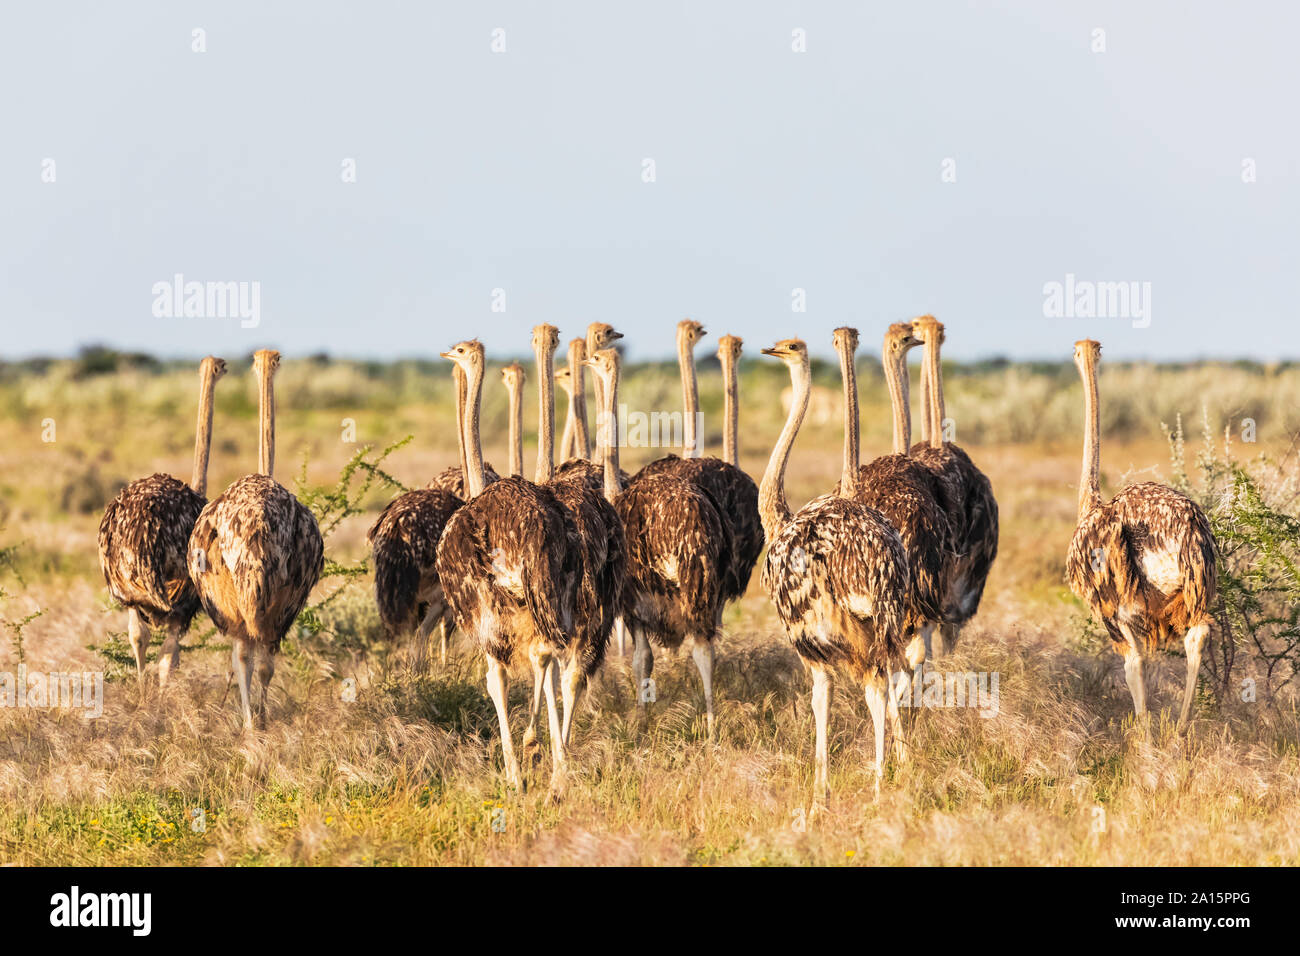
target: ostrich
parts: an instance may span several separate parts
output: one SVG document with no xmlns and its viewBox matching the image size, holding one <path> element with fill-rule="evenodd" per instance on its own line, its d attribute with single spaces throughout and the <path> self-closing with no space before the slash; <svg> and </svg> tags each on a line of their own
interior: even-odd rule
<svg viewBox="0 0 1300 956">
<path fill-rule="evenodd" d="M 427 644 L 435 626 L 438 630 L 440 659 L 445 667 L 449 641 L 450 612 L 436 568 L 437 544 L 450 517 L 464 502 L 455 490 L 460 484 L 463 469 L 449 468 L 425 489 L 412 490 L 390 500 L 366 535 L 374 556 L 376 602 L 382 623 L 391 637 L 415 631 L 411 660 L 414 671 L 425 673 Z M 463 422 L 465 379 L 459 367 L 453 368 L 457 396 L 457 440 L 462 464 L 466 458 Z"/>
<path fill-rule="evenodd" d="M 189 540 L 188 567 L 205 610 L 220 632 L 231 640 L 233 669 L 239 685 L 246 731 L 254 728 L 251 679 L 255 670 L 260 688 L 256 710 L 258 723 L 264 723 L 268 691 L 281 641 L 301 611 L 323 570 L 323 542 L 315 517 L 293 494 L 273 480 L 275 425 L 273 378 L 281 360 L 278 351 L 258 350 L 252 363 L 259 380 L 259 473 L 239 478 L 201 511 Z"/>
<path fill-rule="evenodd" d="M 648 703 L 653 699 L 653 644 L 673 649 L 689 642 L 702 681 L 708 738 L 714 737 L 713 683 L 714 639 L 718 630 L 723 579 L 727 569 L 723 524 L 714 505 L 699 488 L 668 473 L 644 475 L 623 487 L 618 460 L 617 390 L 620 362 L 616 351 L 604 348 L 589 358 L 604 405 L 600 410 L 600 435 L 604 456 L 603 479 L 606 496 L 612 498 L 626 534 L 627 560 L 621 614 L 634 636 L 633 668 L 636 681 L 638 718 L 644 720 Z"/>
<path fill-rule="evenodd" d="M 467 486 L 464 477 L 466 473 L 466 452 L 462 429 L 465 416 L 466 386 L 464 374 L 458 366 L 453 366 L 453 377 L 455 388 L 456 405 L 457 439 L 460 464 L 445 469 L 428 482 L 427 489 L 440 488 L 451 493 L 463 501 L 468 498 Z M 490 484 L 498 480 L 499 476 L 490 464 L 484 464 L 485 483 Z"/>
<path fill-rule="evenodd" d="M 784 482 L 791 449 L 807 410 L 811 381 L 809 355 L 804 341 L 788 338 L 761 352 L 779 358 L 789 370 L 795 395 L 789 415 L 762 478 L 760 495 L 762 519 L 769 547 L 761 579 L 800 658 L 813 673 L 812 705 L 816 726 L 814 805 L 828 797 L 827 724 L 836 665 L 842 665 L 863 685 L 875 732 L 876 790 L 878 795 L 883 775 L 886 710 L 893 734 L 896 755 L 900 761 L 906 756 L 896 697 L 888 692 L 889 676 L 904 654 L 904 624 L 909 593 L 907 556 L 898 534 L 880 511 L 864 505 L 856 493 L 859 480 L 857 414 L 846 415 L 843 474 L 837 493 L 820 496 L 792 515 L 786 500 Z M 856 387 L 851 347 L 839 349 L 846 390 Z M 857 340 L 854 330 L 840 329 L 835 338 Z"/>
<path fill-rule="evenodd" d="M 593 487 L 586 469 L 573 469 L 557 477 L 553 462 L 553 405 L 552 360 L 559 338 L 554 326 L 540 325 L 534 329 L 533 341 L 539 378 L 539 424 L 536 483 L 550 488 L 572 517 L 580 539 L 582 570 L 577 597 L 575 635 L 566 652 L 561 683 L 563 706 L 562 744 L 567 748 L 578 699 L 586 682 L 603 662 L 613 624 L 619 608 L 626 567 L 626 548 L 622 524 L 611 500 L 602 494 L 602 486 Z M 533 714 L 537 714 L 539 686 L 534 684 Z M 525 736 L 525 747 L 535 733 L 531 722 Z M 534 675 L 545 681 L 547 675 Z M 557 671 L 553 662 L 552 675 Z"/>
<path fill-rule="evenodd" d="M 943 653 L 949 653 L 955 648 L 962 625 L 977 613 L 988 574 L 997 553 L 999 524 L 998 506 L 989 480 L 974 464 L 966 452 L 954 443 L 945 441 L 943 425 L 945 414 L 939 349 L 944 340 L 944 326 L 930 315 L 912 321 L 913 336 L 925 344 L 922 380 L 925 391 L 925 410 L 930 419 L 927 441 L 912 446 L 911 454 L 935 475 L 937 492 L 949 519 L 955 557 L 948 573 L 940 631 Z"/>
<path fill-rule="evenodd" d="M 918 343 L 907 323 L 894 323 L 886 333 L 882 350 L 882 362 L 894 412 L 893 453 L 878 457 L 860 468 L 856 494 L 857 501 L 882 513 L 898 533 L 908 557 L 909 576 L 904 631 L 910 638 L 906 655 L 916 681 L 930 649 L 933 628 L 941 619 L 943 590 L 951 560 L 951 533 L 947 516 L 940 504 L 932 473 L 907 454 L 910 442 L 906 364 L 908 351 Z M 845 413 L 850 435 L 857 435 L 858 403 L 853 355 L 858 341 L 856 329 L 844 328 L 836 331 L 834 343 L 844 369 Z"/>
<path fill-rule="evenodd" d="M 585 352 L 587 356 L 594 356 L 597 351 L 613 347 L 613 343 L 617 340 L 623 338 L 623 334 L 617 331 L 607 323 L 594 322 L 589 324 L 586 331 Z M 598 378 L 593 381 L 595 402 L 598 416 L 605 407 L 602 391 L 602 384 Z"/>
<path fill-rule="evenodd" d="M 136 480 L 127 485 L 107 507 L 98 531 L 98 549 L 101 568 L 113 598 L 128 609 L 128 628 L 139 680 L 143 683 L 150 628 L 164 628 L 167 632 L 159 659 L 159 685 L 165 688 L 171 671 L 179 664 L 180 636 L 187 630 L 199 608 L 199 598 L 186 568 L 186 551 L 191 531 L 206 502 L 206 485 L 211 442 L 215 383 L 227 372 L 224 360 L 208 356 L 200 364 L 200 394 L 192 478 L 189 487 L 170 475 L 158 474 Z"/>
<path fill-rule="evenodd" d="M 470 498 L 450 519 L 438 544 L 436 569 L 459 627 L 479 643 L 486 658 L 488 691 L 497 713 L 508 784 L 521 789 L 522 780 L 509 726 L 506 669 L 519 655 L 545 668 L 553 656 L 563 656 L 575 634 L 577 595 L 582 571 L 578 534 L 571 517 L 550 489 L 512 476 L 486 486 L 483 471 L 479 417 L 485 352 L 478 341 L 466 341 L 441 354 L 461 367 L 467 376 L 468 400 L 465 427 Z M 563 748 L 553 703 L 551 709 L 552 748 L 555 759 L 553 786 L 563 770 Z M 547 681 L 548 703 L 553 701 L 551 682 Z"/>
<path fill-rule="evenodd" d="M 699 415 L 698 393 L 693 354 L 694 345 L 707 333 L 697 321 L 685 320 L 678 324 L 677 345 L 684 401 L 684 458 L 668 455 L 646 465 L 637 476 L 665 473 L 694 484 L 711 499 L 723 523 L 728 561 L 722 584 L 722 602 L 727 603 L 742 597 L 764 544 L 764 535 L 758 508 L 758 488 L 752 479 L 739 468 L 737 456 L 738 406 L 737 364 L 743 341 L 735 336 L 724 336 L 719 345 L 725 388 L 724 460 L 700 457 L 697 430 Z"/>
<path fill-rule="evenodd" d="M 576 450 L 576 421 L 572 406 L 573 396 L 572 374 L 568 366 L 563 366 L 556 371 L 556 383 L 565 393 L 567 400 L 567 408 L 565 424 L 560 445 L 560 457 L 563 462 L 575 458 Z"/>
<path fill-rule="evenodd" d="M 1105 626 L 1115 650 L 1123 656 L 1125 674 L 1139 724 L 1148 732 L 1143 658 L 1182 634 L 1188 668 L 1177 730 L 1184 733 L 1189 723 L 1203 645 L 1209 629 L 1210 611 L 1217 589 L 1217 545 L 1204 511 L 1186 496 L 1158 483 L 1146 482 L 1127 487 L 1105 505 L 1100 494 L 1100 421 L 1097 375 L 1101 343 L 1085 339 L 1075 343 L 1074 359 L 1084 384 L 1085 430 L 1078 507 L 1080 517 L 1067 554 L 1067 575 L 1072 591 L 1089 606 L 1095 618 Z"/>
</svg>

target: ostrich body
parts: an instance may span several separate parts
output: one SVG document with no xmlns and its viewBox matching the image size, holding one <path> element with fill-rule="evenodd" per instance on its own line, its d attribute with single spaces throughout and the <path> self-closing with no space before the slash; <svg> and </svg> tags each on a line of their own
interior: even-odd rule
<svg viewBox="0 0 1300 956">
<path fill-rule="evenodd" d="M 275 414 L 273 378 L 281 359 L 278 352 L 262 349 L 254 354 L 254 369 L 259 379 L 259 473 L 240 478 L 201 511 L 189 541 L 189 570 L 204 609 L 222 634 L 231 640 L 233 669 L 239 685 L 246 730 L 255 727 L 251 680 L 255 670 L 260 690 L 256 706 L 257 722 L 265 722 L 268 689 L 281 641 L 306 603 L 323 570 L 323 543 L 316 519 L 294 495 L 273 480 Z"/>
<path fill-rule="evenodd" d="M 855 415 L 846 416 L 844 468 L 838 493 L 820 496 L 792 515 L 785 498 L 784 477 L 790 452 L 808 407 L 811 378 L 807 348 L 802 341 L 790 338 L 762 352 L 780 358 L 790 370 L 794 396 L 789 415 L 761 482 L 761 514 L 769 546 L 761 578 L 794 648 L 813 676 L 812 705 L 816 724 L 814 800 L 821 801 L 828 793 L 827 723 L 836 665 L 844 666 L 863 687 L 874 726 L 877 793 L 883 775 L 886 710 L 893 732 L 896 755 L 903 760 L 905 749 L 895 695 L 888 693 L 889 676 L 904 657 L 904 625 L 908 595 L 908 559 L 898 533 L 880 512 L 863 504 L 855 494 L 859 473 Z M 854 382 L 851 347 L 839 350 L 846 383 Z M 856 343 L 856 332 L 837 329 L 836 339 L 851 337 Z"/>
<path fill-rule="evenodd" d="M 442 355 L 460 365 L 467 377 L 469 399 L 465 424 L 470 498 L 451 518 L 438 545 L 436 568 L 458 625 L 478 643 L 487 658 L 487 687 L 497 713 L 507 780 L 512 786 L 523 787 L 508 720 L 507 667 L 520 656 L 544 671 L 553 656 L 562 656 L 574 638 L 578 587 L 582 571 L 578 534 L 572 519 L 551 490 L 515 476 L 484 485 L 479 417 L 484 360 L 483 346 L 476 341 L 460 343 Z M 550 682 L 546 681 L 556 777 L 563 771 L 563 750 Z"/>
<path fill-rule="evenodd" d="M 738 465 L 738 386 L 736 374 L 742 340 L 734 336 L 724 336 L 718 344 L 725 388 L 724 459 L 700 457 L 697 429 L 699 418 L 698 390 L 693 357 L 693 347 L 706 332 L 698 322 L 685 320 L 678 325 L 677 343 L 684 402 L 684 457 L 667 456 L 647 464 L 636 477 L 665 473 L 694 484 L 709 497 L 722 521 L 726 538 L 725 547 L 728 560 L 722 582 L 722 599 L 725 604 L 743 596 L 764 544 L 764 534 L 758 510 L 758 486 Z"/>
<path fill-rule="evenodd" d="M 624 529 L 627 557 L 621 616 L 634 636 L 633 668 L 637 686 L 637 710 L 643 719 L 652 694 L 653 645 L 674 649 L 689 641 L 702 680 L 709 738 L 714 732 L 712 671 L 727 559 L 723 524 L 713 503 L 697 486 L 666 473 L 641 476 L 623 489 L 620 476 L 617 407 L 619 357 L 612 348 L 598 351 L 588 363 L 594 370 L 605 407 L 601 408 L 599 433 L 604 460 L 603 479 L 607 498 L 612 498 Z"/>
<path fill-rule="evenodd" d="M 944 340 L 944 326 L 931 316 L 925 316 L 912 322 L 914 336 L 925 344 L 922 381 L 925 398 L 925 412 L 929 418 L 928 439 L 912 447 L 911 454 L 934 475 L 936 490 L 949 520 L 954 556 L 947 573 L 940 630 L 943 652 L 950 653 L 956 645 L 961 626 L 977 613 L 989 572 L 998 550 L 999 516 L 997 503 L 989 480 L 974 464 L 963 449 L 943 438 L 945 413 L 939 348 Z"/>
<path fill-rule="evenodd" d="M 1188 727 L 1204 643 L 1217 588 L 1217 546 L 1204 511 L 1186 496 L 1158 483 L 1146 482 L 1127 487 L 1106 504 L 1100 496 L 1100 431 L 1097 377 L 1100 343 L 1083 339 L 1075 344 L 1075 361 L 1083 380 L 1085 399 L 1085 437 L 1079 496 L 1079 521 L 1067 554 L 1066 570 L 1071 589 L 1089 608 L 1111 637 L 1113 648 L 1123 656 L 1125 674 L 1138 720 L 1146 730 L 1146 699 L 1142 657 L 1164 647 L 1182 633 L 1187 662 L 1185 687 L 1178 724 L 1180 733 Z"/>
<path fill-rule="evenodd" d="M 893 451 L 860 467 L 855 500 L 883 514 L 900 537 L 907 556 L 909 572 L 904 631 L 911 638 L 906 655 L 916 680 L 930 649 L 932 631 L 941 618 L 944 589 L 951 557 L 951 534 L 947 515 L 941 507 L 933 476 L 923 465 L 907 455 L 910 438 L 906 368 L 907 352 L 918 343 L 905 323 L 894 323 L 886 333 L 882 351 L 882 362 L 894 412 Z M 845 371 L 845 411 L 850 435 L 856 435 L 859 413 L 853 352 L 857 344 L 857 332 L 852 329 L 837 330 L 835 345 Z"/>
<path fill-rule="evenodd" d="M 187 550 L 192 529 L 206 502 L 206 485 L 211 442 L 215 383 L 227 372 L 224 360 L 208 356 L 200 364 L 200 394 L 192 478 L 189 487 L 170 475 L 156 474 L 133 481 L 107 506 L 98 531 L 98 549 L 101 568 L 113 599 L 128 609 L 128 628 L 139 679 L 143 681 L 150 628 L 165 629 L 167 633 L 159 658 L 159 686 L 165 686 L 172 670 L 179 664 L 180 636 L 187 631 L 201 604 L 187 568 Z"/>
</svg>

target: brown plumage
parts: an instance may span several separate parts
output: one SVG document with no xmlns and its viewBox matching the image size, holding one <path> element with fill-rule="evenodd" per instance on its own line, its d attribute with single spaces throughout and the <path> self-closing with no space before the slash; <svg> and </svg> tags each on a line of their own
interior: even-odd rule
<svg viewBox="0 0 1300 956">
<path fill-rule="evenodd" d="M 762 352 L 780 358 L 790 370 L 794 394 L 789 415 L 761 483 L 761 512 L 769 546 L 761 578 L 796 652 L 812 672 L 816 740 L 815 801 L 821 801 L 828 793 L 827 723 L 835 666 L 844 666 L 864 687 L 874 726 L 877 792 L 883 775 L 886 711 L 893 732 L 895 750 L 900 760 L 906 756 L 896 697 L 888 692 L 891 673 L 903 663 L 908 564 L 902 540 L 881 512 L 864 505 L 854 494 L 858 474 L 856 416 L 846 417 L 845 462 L 839 493 L 819 497 L 792 515 L 785 498 L 784 477 L 793 443 L 807 411 L 811 379 L 807 347 L 801 340 L 790 338 Z M 854 381 L 851 349 L 840 349 L 847 389 Z M 852 330 L 836 330 L 837 341 Z"/>
<path fill-rule="evenodd" d="M 622 619 L 634 635 L 633 668 L 637 684 L 637 706 L 642 717 L 653 695 L 651 644 L 674 649 L 689 640 L 703 684 L 708 736 L 714 736 L 713 677 L 714 647 L 722 606 L 722 584 L 727 566 L 722 523 L 711 500 L 693 484 L 666 474 L 644 475 L 622 489 L 618 461 L 617 389 L 620 360 L 613 349 L 603 349 L 590 359 L 603 401 L 598 432 L 603 451 L 605 495 L 612 499 L 623 525 L 627 550 L 626 575 L 622 592 Z"/>
<path fill-rule="evenodd" d="M 882 513 L 899 535 L 907 555 L 909 576 L 904 632 L 911 637 L 907 654 L 915 678 L 929 653 L 932 630 L 940 620 L 948 565 L 951 561 L 951 534 L 947 515 L 940 505 L 933 475 L 906 452 L 910 442 L 910 422 L 907 415 L 906 355 L 917 343 L 906 323 L 895 323 L 884 336 L 882 359 L 894 415 L 894 451 L 860 467 L 855 500 Z M 835 345 L 845 369 L 845 408 L 850 436 L 857 434 L 858 406 L 855 369 L 852 357 L 857 344 L 857 331 L 846 327 L 836 331 Z"/>
<path fill-rule="evenodd" d="M 724 376 L 726 400 L 724 438 L 725 461 L 715 458 L 666 456 L 646 465 L 636 477 L 665 473 L 693 484 L 709 497 L 721 521 L 724 538 L 722 545 L 726 560 L 721 595 L 724 603 L 743 597 L 764 544 L 764 535 L 758 511 L 758 488 L 753 479 L 739 468 L 737 455 L 738 405 L 736 371 L 742 340 L 734 336 L 724 336 L 719 348 Z M 689 423 L 686 433 L 687 448 L 694 446 L 699 456 L 695 424 L 699 419 L 698 391 L 694 368 L 693 347 L 706 332 L 699 323 L 687 319 L 678 325 L 678 352 L 684 399 L 684 422 Z"/>
<path fill-rule="evenodd" d="M 1147 729 L 1143 656 L 1164 647 L 1182 633 L 1187 659 L 1187 671 L 1178 728 L 1182 732 L 1188 726 L 1204 642 L 1217 589 L 1217 546 L 1206 515 L 1196 503 L 1175 490 L 1149 481 L 1126 488 L 1106 505 L 1100 495 L 1100 436 L 1097 373 L 1101 344 L 1085 339 L 1075 344 L 1075 359 L 1085 386 L 1085 439 L 1079 498 L 1079 521 L 1067 554 L 1066 573 L 1073 592 L 1088 604 L 1095 618 L 1105 626 L 1116 651 L 1124 657 L 1126 678 L 1139 722 Z"/>
<path fill-rule="evenodd" d="M 520 656 L 545 670 L 554 656 L 563 657 L 574 638 L 581 564 L 578 533 L 571 516 L 550 489 L 513 476 L 485 486 L 483 480 L 479 416 L 484 360 L 482 344 L 464 341 L 442 355 L 459 364 L 467 376 L 469 398 L 465 428 L 471 499 L 453 514 L 438 545 L 436 568 L 458 626 L 480 645 L 487 660 L 487 686 L 498 716 L 506 773 L 511 786 L 523 786 L 508 721 L 506 667 Z M 551 726 L 556 779 L 563 771 L 562 737 L 555 717 Z M 551 711 L 554 715 L 553 688 L 546 682 Z"/>
<path fill-rule="evenodd" d="M 946 575 L 940 630 L 943 650 L 947 654 L 955 647 L 962 625 L 977 613 L 989 572 L 998 550 L 999 521 L 998 506 L 989 480 L 974 464 L 967 453 L 954 443 L 944 440 L 945 409 L 942 388 L 940 348 L 944 340 L 944 326 L 931 316 L 924 316 L 912 322 L 913 335 L 925 345 L 922 386 L 926 391 L 925 412 L 930 418 L 928 441 L 911 446 L 911 455 L 932 473 L 940 503 L 948 516 L 954 556 Z"/>
<path fill-rule="evenodd" d="M 259 379 L 259 473 L 240 478 L 201 511 L 189 541 L 189 569 L 203 607 L 220 632 L 232 642 L 232 658 L 247 730 L 265 720 L 268 689 L 281 641 L 306 603 L 323 570 L 323 541 L 314 515 L 273 478 L 275 405 L 272 380 L 279 364 L 279 352 L 261 349 L 254 355 L 254 369 Z M 254 703 L 251 682 L 255 670 L 260 690 Z"/>
<path fill-rule="evenodd" d="M 200 364 L 200 395 L 192 480 L 190 487 L 170 475 L 156 474 L 130 482 L 106 508 L 98 530 L 98 551 L 101 568 L 112 597 L 128 610 L 129 637 L 136 660 L 138 677 L 143 680 L 150 628 L 167 630 L 159 660 L 159 683 L 165 687 L 171 670 L 179 663 L 179 637 L 187 631 L 201 604 L 187 569 L 187 547 L 193 527 L 206 502 L 206 481 L 212 429 L 214 386 L 227 370 L 224 360 L 208 356 Z"/>
</svg>

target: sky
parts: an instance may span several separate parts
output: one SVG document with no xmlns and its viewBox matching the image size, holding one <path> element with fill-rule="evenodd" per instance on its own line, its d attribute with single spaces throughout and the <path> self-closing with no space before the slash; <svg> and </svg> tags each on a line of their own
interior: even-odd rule
<svg viewBox="0 0 1300 956">
<path fill-rule="evenodd" d="M 358 358 L 429 356 L 463 338 L 481 336 L 490 354 L 525 354 L 533 324 L 555 323 L 565 341 L 599 319 L 623 330 L 633 359 L 671 356 L 674 324 L 685 316 L 746 339 L 746 352 L 796 334 L 828 356 L 834 326 L 856 325 L 868 350 L 891 322 L 930 312 L 947 324 L 946 358 L 1069 358 L 1076 338 L 1100 338 L 1110 359 L 1300 358 L 1294 296 L 1300 251 L 1299 5 L 1279 3 L 1123 3 L 622 2 L 282 2 L 5 4 L 0 23 L 0 358 L 69 353 L 90 342 L 171 357 L 246 354 L 257 347 Z M 221 309 L 225 281 L 245 296 L 243 313 Z"/>
</svg>

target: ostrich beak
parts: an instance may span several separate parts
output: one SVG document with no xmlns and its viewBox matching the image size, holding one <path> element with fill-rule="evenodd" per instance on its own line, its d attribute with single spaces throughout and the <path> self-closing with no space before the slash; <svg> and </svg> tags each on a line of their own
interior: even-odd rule
<svg viewBox="0 0 1300 956">
<path fill-rule="evenodd" d="M 779 355 L 779 351 L 774 348 L 761 348 L 761 354 L 775 356 Z"/>
<path fill-rule="evenodd" d="M 623 333 L 617 331 L 611 330 L 608 337 L 611 340 L 623 339 L 624 335 Z"/>
</svg>

